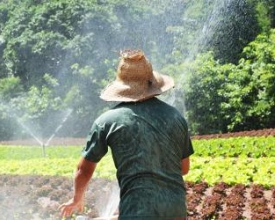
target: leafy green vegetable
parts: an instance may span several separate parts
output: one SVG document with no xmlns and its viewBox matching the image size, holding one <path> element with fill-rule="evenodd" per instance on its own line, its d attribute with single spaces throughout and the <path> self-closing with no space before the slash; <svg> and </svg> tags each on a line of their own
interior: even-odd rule
<svg viewBox="0 0 275 220">
<path fill-rule="evenodd" d="M 237 157 L 244 156 L 253 158 L 268 157 L 275 157 L 275 137 L 271 136 L 266 137 L 242 137 L 223 139 L 196 140 L 192 140 L 195 150 L 195 156 L 212 156 Z"/>
<path fill-rule="evenodd" d="M 201 140 L 193 140 L 195 150 L 195 154 L 190 157 L 191 161 L 191 168 L 189 174 L 184 177 L 185 181 L 200 182 L 205 181 L 211 185 L 221 181 L 233 185 L 237 183 L 247 184 L 254 183 L 261 184 L 267 187 L 275 185 L 275 179 L 273 175 L 275 172 L 275 151 L 274 149 L 275 137 L 240 137 L 236 138 Z M 43 156 L 41 147 L 35 146 L 0 146 L 0 174 L 17 174 L 21 175 L 28 174 L 69 176 L 73 177 L 82 150 L 80 146 L 58 146 L 46 148 L 46 157 Z M 103 178 L 116 179 L 116 170 L 113 161 L 110 151 L 98 164 L 93 178 Z"/>
</svg>

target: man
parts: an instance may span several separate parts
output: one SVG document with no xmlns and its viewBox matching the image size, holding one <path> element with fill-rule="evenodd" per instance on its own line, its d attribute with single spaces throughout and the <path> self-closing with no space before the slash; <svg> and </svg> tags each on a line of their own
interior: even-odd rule
<svg viewBox="0 0 275 220">
<path fill-rule="evenodd" d="M 75 178 L 75 186 L 74 197 L 68 202 L 60 206 L 62 216 L 66 217 L 71 215 L 74 211 L 81 211 L 83 206 L 83 197 L 89 181 L 92 176 L 97 164 L 110 148 L 117 171 L 117 177 L 120 189 L 119 220 L 185 220 L 187 215 L 185 196 L 186 192 L 182 176 L 189 172 L 189 156 L 194 152 L 191 144 L 186 121 L 176 109 L 154 97 L 174 87 L 174 80 L 168 76 L 154 72 L 150 63 L 141 50 L 127 50 L 121 53 L 121 59 L 118 67 L 116 80 L 106 87 L 101 94 L 101 98 L 107 101 L 114 101 L 121 102 L 117 106 L 98 117 L 95 121 L 88 136 L 87 144 L 83 151 L 83 158 L 80 160 Z"/>
</svg>

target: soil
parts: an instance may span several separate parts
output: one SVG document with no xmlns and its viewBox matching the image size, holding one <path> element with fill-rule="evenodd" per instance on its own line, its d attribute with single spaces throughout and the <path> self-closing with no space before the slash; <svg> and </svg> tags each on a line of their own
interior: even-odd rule
<svg viewBox="0 0 275 220">
<path fill-rule="evenodd" d="M 192 139 L 205 139 L 222 138 L 241 137 L 245 136 L 254 137 L 258 136 L 262 136 L 266 137 L 267 136 L 275 136 L 275 128 L 271 128 L 269 129 L 256 130 L 246 131 L 234 132 L 230 133 L 216 134 L 200 135 L 196 135 L 192 136 Z"/>
<path fill-rule="evenodd" d="M 61 204 L 72 198 L 73 188 L 73 179 L 71 178 L 56 176 L 19 175 L 0 175 L 0 212 L 1 214 L 0 219 L 3 220 L 56 220 L 61 218 L 58 208 Z M 105 179 L 93 179 L 90 183 L 89 187 L 86 193 L 85 206 L 84 214 L 90 218 L 97 217 L 100 215 L 100 207 L 106 207 L 107 204 L 112 192 L 113 186 L 118 184 L 116 182 Z M 69 219 L 73 219 L 76 217 L 68 218 Z"/>
<path fill-rule="evenodd" d="M 222 182 L 210 187 L 207 183 L 196 183 L 186 182 L 187 192 L 187 202 L 189 213 L 189 220 L 210 219 L 214 217 L 219 220 L 260 219 L 270 220 L 275 219 L 275 186 L 267 190 L 260 185 L 253 185 L 247 186 L 240 184 L 230 186 Z M 22 220 L 54 220 L 61 219 L 58 209 L 59 205 L 67 201 L 72 197 L 73 187 L 73 179 L 65 177 L 41 176 L 28 175 L 24 176 L 0 175 L 0 206 L 1 220 L 11 220 L 15 219 Z M 85 199 L 85 208 L 84 215 L 91 219 L 99 216 L 100 208 L 106 207 L 108 203 L 114 200 L 111 196 L 113 187 L 116 183 L 106 179 L 93 179 L 90 184 Z M 114 209 L 117 213 L 117 204 Z M 69 219 L 75 219 L 75 215 L 74 217 Z"/>
<path fill-rule="evenodd" d="M 267 189 L 260 185 L 256 185 L 252 184 L 248 186 L 238 184 L 230 186 L 225 183 L 219 183 L 214 186 L 210 186 L 206 183 L 195 183 L 187 182 L 187 202 L 189 213 L 189 220 L 205 220 L 214 218 L 220 220 L 232 220 L 249 219 L 253 220 L 264 219 L 271 220 L 275 219 L 275 186 Z M 0 220 L 54 220 L 61 219 L 58 209 L 59 205 L 67 201 L 72 197 L 73 189 L 73 178 L 54 176 L 18 175 L 0 175 Z M 85 199 L 85 209 L 84 214 L 91 219 L 100 215 L 100 207 L 106 207 L 109 202 L 115 199 L 111 197 L 116 183 L 106 179 L 93 179 L 90 183 Z M 275 129 L 265 129 L 265 130 L 224 134 L 193 136 L 194 139 L 224 138 L 240 136 L 275 136 Z M 85 139 L 60 138 L 56 138 L 50 143 L 53 145 L 84 145 Z M 2 141 L 0 144 L 18 144 L 22 145 L 27 144 L 38 144 L 32 140 L 19 141 Z"/>
</svg>

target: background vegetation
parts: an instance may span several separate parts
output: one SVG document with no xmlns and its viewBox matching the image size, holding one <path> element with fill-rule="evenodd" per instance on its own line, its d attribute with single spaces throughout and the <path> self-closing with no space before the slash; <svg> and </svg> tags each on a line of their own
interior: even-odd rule
<svg viewBox="0 0 275 220">
<path fill-rule="evenodd" d="M 119 51 L 128 48 L 138 48 L 143 49 L 157 71 L 174 76 L 177 85 L 175 89 L 162 98 L 178 108 L 187 118 L 192 134 L 220 133 L 274 127 L 275 119 L 275 2 L 271 0 L 225 0 L 221 1 L 193 0 L 184 1 L 176 0 L 166 1 L 162 0 L 142 1 L 107 0 L 54 0 L 50 1 L 38 0 L 2 0 L 0 6 L 0 139 L 8 139 L 29 136 L 28 131 L 22 127 L 22 123 L 40 137 L 49 137 L 57 127 L 63 122 L 68 110 L 73 110 L 58 135 L 62 136 L 85 136 L 94 119 L 102 112 L 113 105 L 103 102 L 98 98 L 100 91 L 109 81 L 114 79 Z"/>
</svg>

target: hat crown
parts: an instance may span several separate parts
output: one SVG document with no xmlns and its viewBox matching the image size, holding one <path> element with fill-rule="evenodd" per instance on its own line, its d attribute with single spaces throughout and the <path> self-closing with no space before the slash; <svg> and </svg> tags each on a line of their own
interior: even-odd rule
<svg viewBox="0 0 275 220">
<path fill-rule="evenodd" d="M 121 59 L 118 66 L 117 75 L 117 80 L 122 81 L 127 83 L 130 82 L 143 83 L 146 81 L 151 81 L 153 77 L 153 71 L 151 63 L 147 60 L 143 52 L 139 50 L 129 50 L 121 52 Z"/>
<path fill-rule="evenodd" d="M 142 101 L 160 94 L 166 91 L 174 86 L 174 82 L 172 78 L 168 76 L 160 74 L 155 71 L 153 71 L 151 63 L 147 59 L 144 54 L 141 50 L 126 50 L 120 53 L 121 59 L 118 66 L 116 80 L 109 84 L 102 92 L 100 96 L 103 100 L 110 101 L 114 101 L 133 102 Z"/>
</svg>

